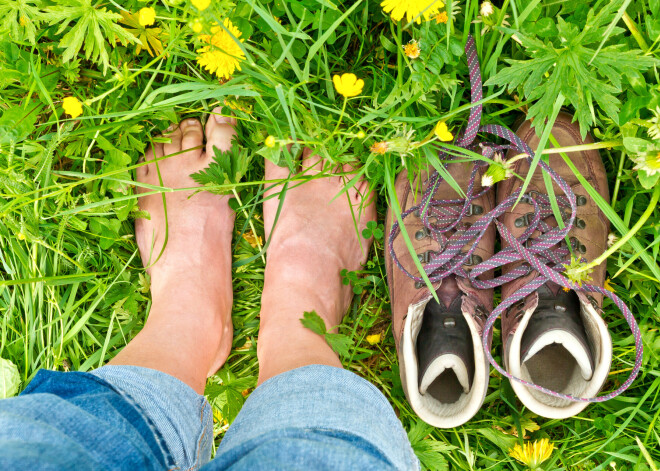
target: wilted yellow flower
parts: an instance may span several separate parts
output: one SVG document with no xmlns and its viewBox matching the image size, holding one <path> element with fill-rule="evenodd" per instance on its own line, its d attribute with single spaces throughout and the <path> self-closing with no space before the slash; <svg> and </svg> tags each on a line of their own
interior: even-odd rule
<svg viewBox="0 0 660 471">
<path fill-rule="evenodd" d="M 386 141 L 384 141 L 375 143 L 370 147 L 370 151 L 373 153 L 383 155 L 389 150 L 389 145 Z"/>
<path fill-rule="evenodd" d="M 381 335 L 379 332 L 378 334 L 374 334 L 366 336 L 366 340 L 370 345 L 374 345 L 380 342 L 381 340 Z"/>
<path fill-rule="evenodd" d="M 274 136 L 270 135 L 265 139 L 264 143 L 266 146 L 267 147 L 271 148 L 275 146 L 276 143 L 275 140 Z"/>
<path fill-rule="evenodd" d="M 254 248 L 261 245 L 262 243 L 262 238 L 254 233 L 253 231 L 249 230 L 245 232 L 244 231 L 243 237 L 250 245 L 250 246 Z"/>
<path fill-rule="evenodd" d="M 494 11 L 494 9 L 493 4 L 489 1 L 484 1 L 481 5 L 480 9 L 480 13 L 483 17 L 487 17 L 491 15 Z"/>
<path fill-rule="evenodd" d="M 605 289 L 612 292 L 614 291 L 614 288 L 611 282 L 610 278 L 607 278 L 604 283 L 604 289 Z"/>
<path fill-rule="evenodd" d="M 447 23 L 448 19 L 448 15 L 446 11 L 441 11 L 435 18 L 436 24 L 445 23 Z"/>
<path fill-rule="evenodd" d="M 140 25 L 145 26 L 153 25 L 155 21 L 156 14 L 154 9 L 150 7 L 143 7 L 139 12 L 139 21 Z"/>
<path fill-rule="evenodd" d="M 631 158 L 635 163 L 634 170 L 643 170 L 650 176 L 660 172 L 660 152 L 656 151 L 649 152 L 641 152 L 635 156 L 631 156 Z"/>
<path fill-rule="evenodd" d="M 63 98 L 62 105 L 66 114 L 69 114 L 73 118 L 80 116 L 83 112 L 82 104 L 76 97 L 71 96 Z"/>
<path fill-rule="evenodd" d="M 445 121 L 439 121 L 436 125 L 434 131 L 435 134 L 441 141 L 446 142 L 452 141 L 454 138 L 453 134 L 448 130 L 448 127 Z"/>
<path fill-rule="evenodd" d="M 199 65 L 205 68 L 210 72 L 227 79 L 233 74 L 235 70 L 241 70 L 240 61 L 245 60 L 245 56 L 238 43 L 235 38 L 240 38 L 242 34 L 238 28 L 232 24 L 230 20 L 226 18 L 223 23 L 225 27 L 234 37 L 231 36 L 228 32 L 219 25 L 216 25 L 211 28 L 211 35 L 199 35 L 200 40 L 208 44 L 197 51 L 200 55 L 197 59 Z M 245 39 L 239 39 L 240 43 Z"/>
<path fill-rule="evenodd" d="M 364 82 L 362 79 L 358 79 L 356 75 L 352 73 L 345 73 L 340 76 L 338 75 L 333 75 L 333 83 L 337 92 L 345 97 L 352 97 L 358 95 L 362 92 L 364 86 Z"/>
<path fill-rule="evenodd" d="M 211 2 L 211 0 L 191 0 L 191 2 L 197 9 L 201 11 L 204 10 L 210 6 Z"/>
<path fill-rule="evenodd" d="M 24 27 L 29 23 L 29 20 L 24 16 L 20 16 L 19 20 L 19 24 Z"/>
<path fill-rule="evenodd" d="M 420 43 L 415 40 L 411 40 L 408 44 L 404 45 L 403 48 L 404 52 L 409 59 L 415 59 L 419 57 L 421 53 Z"/>
<path fill-rule="evenodd" d="M 522 447 L 517 443 L 511 451 L 510 449 L 510 455 L 515 459 L 527 466 L 533 470 L 537 469 L 542 463 L 551 457 L 554 446 L 547 438 L 537 440 L 532 443 L 527 442 Z"/>
<path fill-rule="evenodd" d="M 607 242 L 607 246 L 610 247 L 616 243 L 619 239 L 619 237 L 615 234 L 612 232 L 611 231 L 608 235 Z"/>
<path fill-rule="evenodd" d="M 419 24 L 422 16 L 427 20 L 437 14 L 440 9 L 444 7 L 444 3 L 440 0 L 385 0 L 380 4 L 384 12 L 390 15 L 394 21 L 400 21 L 405 15 L 407 23 L 413 21 Z"/>
</svg>

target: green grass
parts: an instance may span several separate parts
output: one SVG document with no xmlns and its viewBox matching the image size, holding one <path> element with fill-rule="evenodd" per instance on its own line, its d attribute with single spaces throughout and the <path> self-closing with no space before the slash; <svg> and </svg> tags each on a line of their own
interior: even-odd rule
<svg viewBox="0 0 660 471">
<path fill-rule="evenodd" d="M 152 6 L 158 15 L 151 30 L 131 29 L 138 38 L 160 37 L 164 48 L 151 56 L 118 26 L 118 15 L 101 15 L 102 42 L 82 32 L 86 1 L 0 0 L 0 357 L 16 364 L 24 388 L 40 368 L 87 371 L 106 363 L 141 329 L 150 306 L 148 282 L 134 241 L 133 220 L 140 216 L 133 186 L 138 159 L 148 141 L 171 123 L 189 117 L 203 117 L 219 103 L 231 107 L 239 120 L 240 144 L 252 158 L 239 184 L 217 178 L 212 190 L 235 191 L 239 197 L 234 252 L 234 347 L 225 368 L 210 380 L 207 395 L 215 408 L 217 442 L 257 380 L 256 342 L 264 267 L 261 254 L 240 235 L 252 228 L 262 235 L 263 158 L 292 163 L 283 143 L 295 140 L 338 162 L 357 162 L 378 195 L 379 220 L 382 224 L 394 176 L 401 168 L 440 163 L 426 140 L 437 121 L 444 118 L 455 133 L 465 122 L 469 109 L 469 80 L 462 47 L 469 32 L 475 36 L 484 78 L 484 122 L 510 125 L 525 112 L 544 118 L 563 105 L 579 115 L 598 140 L 613 143 L 601 151 L 610 181 L 611 203 L 599 202 L 618 237 L 635 232 L 608 260 L 608 273 L 616 293 L 628 303 L 642 327 L 645 351 L 642 373 L 626 393 L 606 403 L 593 405 L 571 420 L 549 420 L 536 417 L 520 405 L 507 382 L 492 373 L 489 392 L 481 412 L 466 425 L 449 431 L 428 427 L 416 417 L 405 400 L 398 375 L 384 265 L 384 237 L 377 237 L 365 270 L 348 276 L 358 293 L 339 331 L 353 341 L 342 359 L 346 367 L 374 383 L 392 403 L 424 465 L 432 469 L 525 469 L 507 454 L 520 435 L 534 439 L 549 437 L 556 449 L 542 469 L 586 469 L 655 470 L 660 464 L 660 341 L 658 337 L 660 270 L 660 209 L 649 205 L 658 176 L 634 169 L 633 159 L 660 151 L 653 138 L 660 98 L 657 67 L 660 42 L 660 0 L 611 1 L 502 0 L 492 17 L 480 18 L 478 1 L 448 1 L 447 10 L 455 12 L 446 24 L 392 22 L 375 2 L 222 0 L 201 14 L 186 0 L 93 2 L 89 5 L 115 13 Z M 211 22 L 228 16 L 242 32 L 243 67 L 226 83 L 198 68 L 195 55 L 200 43 L 188 24 L 199 17 L 207 30 Z M 633 338 L 617 310 L 606 302 L 605 313 L 614 341 L 614 361 L 606 392 L 626 379 L 634 357 Z M 332 86 L 331 75 L 351 71 L 366 81 L 363 94 L 344 103 Z M 543 62 L 543 40 L 549 54 L 564 54 L 533 80 L 509 60 Z M 64 116 L 60 100 L 75 95 L 85 106 L 77 121 Z M 400 52 L 410 38 L 421 41 L 422 56 L 412 61 Z M 398 149 L 383 156 L 368 152 L 373 143 L 385 140 L 398 143 Z M 263 145 L 269 134 L 279 141 L 273 149 Z M 60 32 L 62 10 L 72 22 Z M 381 333 L 381 341 L 372 345 L 365 337 Z M 155 192 L 172 190 L 153 186 Z"/>
</svg>

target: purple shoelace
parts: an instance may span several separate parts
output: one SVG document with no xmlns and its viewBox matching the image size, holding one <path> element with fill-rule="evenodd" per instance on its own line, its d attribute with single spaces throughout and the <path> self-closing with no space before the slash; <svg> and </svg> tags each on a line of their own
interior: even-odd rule
<svg viewBox="0 0 660 471">
<path fill-rule="evenodd" d="M 408 209 L 401 214 L 403 220 L 413 214 L 421 219 L 427 235 L 433 238 L 441 248 L 438 252 L 431 252 L 425 259 L 424 271 L 431 282 L 435 283 L 452 274 L 468 279 L 476 289 L 490 289 L 511 282 L 536 270 L 538 276 L 516 291 L 493 310 L 486 320 L 482 336 L 482 343 L 489 362 L 503 376 L 554 397 L 577 402 L 603 402 L 617 396 L 627 389 L 637 376 L 642 362 L 643 349 L 640 330 L 629 308 L 616 294 L 601 287 L 583 283 L 579 285 L 564 276 L 565 265 L 570 259 L 571 252 L 564 240 L 576 221 L 577 205 L 576 196 L 565 180 L 540 159 L 538 164 L 562 190 L 565 196 L 557 196 L 556 201 L 561 211 L 564 227 L 551 227 L 543 220 L 553 215 L 550 198 L 546 195 L 531 191 L 522 195 L 521 201 L 533 205 L 534 211 L 526 216 L 527 229 L 518 239 L 497 219 L 514 206 L 520 194 L 520 188 L 471 225 L 461 224 L 462 218 L 475 214 L 472 202 L 492 189 L 487 187 L 477 194 L 474 189 L 479 168 L 488 166 L 488 162 L 478 161 L 474 164 L 464 198 L 441 200 L 432 199 L 443 178 L 436 170 L 427 178 L 425 190 L 419 204 Z M 527 297 L 549 280 L 566 289 L 589 293 L 597 292 L 611 299 L 622 313 L 634 336 L 636 352 L 634 366 L 627 380 L 609 394 L 591 398 L 582 398 L 556 392 L 514 376 L 506 371 L 493 359 L 488 344 L 488 339 L 496 320 L 510 307 Z M 496 154 L 510 149 L 520 154 L 524 153 L 531 166 L 534 153 L 519 137 L 506 127 L 498 125 L 481 125 L 482 105 L 478 103 L 483 97 L 481 77 L 478 58 L 473 37 L 469 36 L 465 47 L 470 75 L 472 107 L 466 129 L 454 146 L 476 150 L 489 159 Z M 508 247 L 493 255 L 490 259 L 474 263 L 473 253 L 491 223 L 495 224 L 501 238 L 508 243 Z M 425 283 L 422 277 L 407 271 L 398 260 L 393 248 L 394 241 L 401 231 L 398 222 L 394 221 L 388 240 L 389 251 L 396 265 L 419 284 Z M 519 261 L 525 262 L 506 274 L 487 280 L 479 280 L 478 276 L 502 266 Z M 511 144 L 503 145 L 481 142 L 477 150 L 474 141 L 478 132 L 496 135 Z M 440 150 L 440 160 L 451 160 L 451 156 Z M 536 230 L 542 234 L 534 239 L 530 237 Z M 469 271 L 462 268 L 466 263 L 473 266 Z M 468 243 L 472 243 L 467 251 L 462 250 Z M 444 235 L 452 231 L 450 236 Z"/>
</svg>

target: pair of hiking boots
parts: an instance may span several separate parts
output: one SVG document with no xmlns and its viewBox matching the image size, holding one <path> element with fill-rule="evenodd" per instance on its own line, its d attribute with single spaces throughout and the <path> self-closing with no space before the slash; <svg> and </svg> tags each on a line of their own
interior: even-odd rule
<svg viewBox="0 0 660 471">
<path fill-rule="evenodd" d="M 406 170 L 398 176 L 395 184 L 404 224 L 406 232 L 420 263 L 440 265 L 472 248 L 470 255 L 461 260 L 461 277 L 456 271 L 432 283 L 438 302 L 423 281 L 410 275 L 420 273 L 402 234 L 390 234 L 391 227 L 397 228 L 397 218 L 391 209 L 387 218 L 391 247 L 386 261 L 393 317 L 393 327 L 403 388 L 414 411 L 426 422 L 437 427 L 450 428 L 466 423 L 482 406 L 489 384 L 489 360 L 492 336 L 482 339 L 486 320 L 493 309 L 494 287 L 501 286 L 501 305 L 515 295 L 517 301 L 501 313 L 502 357 L 506 373 L 546 389 L 533 389 L 518 381 L 511 381 L 513 389 L 523 404 L 536 414 L 550 418 L 564 418 L 580 413 L 589 403 L 572 401 L 560 396 L 595 397 L 608 377 L 612 356 L 612 341 L 600 313 L 603 295 L 563 288 L 549 279 L 538 287 L 539 272 L 512 247 L 520 239 L 544 264 L 558 266 L 573 257 L 592 261 L 606 249 L 610 223 L 560 155 L 550 154 L 548 165 L 573 190 L 577 212 L 573 227 L 563 241 L 543 246 L 545 233 L 558 226 L 556 209 L 567 212 L 566 205 L 556 204 L 554 212 L 551 201 L 567 203 L 556 180 L 548 196 L 542 168 L 536 168 L 523 198 L 515 205 L 511 204 L 493 219 L 495 225 L 515 239 L 501 237 L 501 250 L 495 257 L 496 229 L 493 223 L 468 241 L 470 228 L 521 189 L 530 168 L 530 159 L 519 159 L 512 165 L 513 175 L 493 188 L 481 187 L 483 168 L 474 173 L 474 162 L 451 162 L 444 167 L 461 189 L 475 196 L 467 207 L 460 208 L 465 200 L 448 182 L 441 179 L 439 184 L 429 179 L 432 167 L 411 182 Z M 605 200 L 609 199 L 605 169 L 598 150 L 570 153 L 570 159 L 579 172 Z M 569 114 L 560 113 L 551 132 L 562 147 L 586 144 Z M 534 151 L 540 140 L 529 122 L 524 122 L 515 134 Z M 591 285 L 603 287 L 606 273 L 604 262 L 591 273 Z M 462 240 L 452 235 L 468 234 L 462 252 L 447 253 L 447 244 Z M 426 195 L 433 201 L 445 201 L 442 205 L 419 205 Z M 500 267 L 503 273 L 493 282 L 495 269 Z M 478 276 L 468 276 L 476 267 L 480 267 Z M 509 158 L 517 153 L 509 149 Z M 484 261 L 494 261 L 484 267 Z"/>
</svg>

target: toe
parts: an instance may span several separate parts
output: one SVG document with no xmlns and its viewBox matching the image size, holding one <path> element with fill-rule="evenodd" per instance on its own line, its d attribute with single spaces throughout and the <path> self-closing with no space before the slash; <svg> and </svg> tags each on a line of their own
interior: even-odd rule
<svg viewBox="0 0 660 471">
<path fill-rule="evenodd" d="M 302 168 L 302 172 L 312 175 L 321 172 L 323 169 L 323 160 L 321 156 L 312 153 L 311 149 L 305 148 L 303 151 Z"/>
<path fill-rule="evenodd" d="M 230 150 L 232 144 L 232 140 L 236 133 L 235 129 L 236 119 L 230 116 L 222 116 L 222 107 L 216 107 L 213 111 L 207 122 L 205 131 L 207 144 L 204 156 L 208 161 L 212 160 L 214 154 L 214 148 L 218 148 L 222 152 Z"/>
<path fill-rule="evenodd" d="M 164 131 L 163 136 L 171 140 L 169 142 L 163 144 L 163 149 L 164 155 L 169 155 L 177 153 L 181 150 L 181 143 L 182 133 L 179 124 L 175 123 L 171 125 Z"/>
<path fill-rule="evenodd" d="M 163 153 L 163 144 L 159 143 L 151 143 L 148 148 L 143 157 L 139 158 L 139 163 L 152 161 L 156 158 L 162 157 Z M 149 174 L 154 172 L 155 170 L 153 162 L 152 164 L 148 164 L 137 167 L 136 172 L 138 181 L 145 182 Z"/>
<path fill-rule="evenodd" d="M 189 162 L 198 160 L 202 152 L 203 136 L 203 132 L 201 124 L 198 119 L 190 118 L 185 120 L 180 124 L 179 128 L 181 131 L 181 149 L 183 152 L 180 157 L 182 159 Z"/>
</svg>

